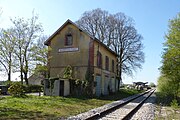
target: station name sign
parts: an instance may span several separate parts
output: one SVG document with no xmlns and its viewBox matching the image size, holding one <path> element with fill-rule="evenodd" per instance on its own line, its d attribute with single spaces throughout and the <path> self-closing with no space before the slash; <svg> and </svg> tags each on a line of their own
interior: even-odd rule
<svg viewBox="0 0 180 120">
<path fill-rule="evenodd" d="M 74 52 L 79 50 L 79 48 L 62 48 L 61 50 L 60 48 L 58 52 Z"/>
</svg>

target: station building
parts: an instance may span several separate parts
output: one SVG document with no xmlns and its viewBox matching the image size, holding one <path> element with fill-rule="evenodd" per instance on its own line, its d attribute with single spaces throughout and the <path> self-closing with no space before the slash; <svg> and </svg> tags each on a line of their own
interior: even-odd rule
<svg viewBox="0 0 180 120">
<path fill-rule="evenodd" d="M 48 54 L 49 56 L 48 66 L 49 68 L 49 74 L 51 78 L 59 77 L 60 81 L 56 81 L 54 86 L 53 95 L 62 96 L 66 96 L 70 94 L 71 94 L 71 92 L 70 88 L 72 87 L 69 79 L 64 79 L 62 78 L 64 70 L 68 67 L 66 66 L 71 66 L 73 71 L 72 74 L 73 78 L 75 78 L 81 80 L 86 80 L 85 76 L 87 72 L 89 66 L 90 66 L 92 70 L 92 74 L 94 83 L 93 94 L 97 96 L 104 95 L 106 95 L 110 93 L 110 89 L 113 93 L 114 92 L 118 90 L 118 86 L 117 73 L 118 73 L 117 68 L 117 54 L 110 49 L 96 38 L 92 36 L 88 33 L 79 27 L 74 23 L 70 20 L 67 20 L 60 28 L 45 41 L 45 45 L 47 45 L 50 49 Z M 45 94 L 48 95 L 53 94 L 49 92 L 50 90 L 46 88 L 45 90 Z"/>
</svg>

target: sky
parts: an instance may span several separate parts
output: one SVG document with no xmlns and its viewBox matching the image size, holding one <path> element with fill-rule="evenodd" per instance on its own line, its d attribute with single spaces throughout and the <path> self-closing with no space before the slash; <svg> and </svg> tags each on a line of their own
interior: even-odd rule
<svg viewBox="0 0 180 120">
<path fill-rule="evenodd" d="M 50 35 L 54 33 L 68 18 L 74 22 L 78 20 L 85 11 L 89 11 L 98 8 L 105 10 L 113 14 L 121 12 L 130 17 L 134 19 L 135 25 L 136 30 L 137 29 L 138 33 L 142 35 L 143 39 L 142 41 L 144 45 L 144 49 L 143 50 L 145 54 L 145 62 L 142 66 L 142 70 L 137 70 L 132 77 L 124 75 L 123 78 L 123 82 L 128 84 L 134 82 L 140 81 L 145 82 L 152 82 L 156 84 L 159 76 L 160 76 L 160 72 L 158 69 L 161 65 L 161 58 L 163 50 L 163 44 L 165 41 L 165 35 L 168 31 L 169 20 L 174 18 L 180 11 L 180 0 L 0 0 L 0 8 L 2 9 L 2 13 L 0 17 L 0 28 L 9 28 L 12 24 L 10 18 L 20 17 L 27 18 L 31 18 L 33 9 L 39 16 L 39 21 L 43 26 L 45 35 Z M 0 75 L 3 77 L 2 72 Z M 14 75 L 15 80 L 16 75 Z"/>
</svg>

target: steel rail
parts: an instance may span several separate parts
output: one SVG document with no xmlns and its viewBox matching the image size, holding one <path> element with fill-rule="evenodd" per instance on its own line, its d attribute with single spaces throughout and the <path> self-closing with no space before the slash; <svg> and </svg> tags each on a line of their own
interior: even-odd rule
<svg viewBox="0 0 180 120">
<path fill-rule="evenodd" d="M 131 119 L 134 114 L 138 111 L 147 99 L 154 93 L 155 89 L 149 92 L 152 92 L 145 98 L 133 109 L 124 117 L 123 118 L 122 120 L 127 120 Z"/>
<path fill-rule="evenodd" d="M 122 107 L 123 106 L 124 106 L 134 100 L 144 95 L 150 93 L 148 92 L 152 92 L 150 95 L 156 90 L 150 90 L 148 91 L 147 91 L 133 98 L 128 100 L 129 101 L 125 101 L 125 102 L 111 108 L 106 110 L 99 113 L 97 113 L 84 119 L 85 120 L 94 120 L 99 119 L 112 112 Z M 134 109 L 130 114 L 125 116 L 124 120 L 128 120 L 126 119 L 129 118 L 131 115 L 132 117 L 133 111 L 135 111 Z M 144 99 L 144 102 L 141 102 L 142 105 L 145 101 L 145 99 L 149 99 L 147 98 Z M 139 107 L 140 109 L 140 105 L 138 105 Z M 150 97 L 149 95 L 148 97 Z M 138 109 L 137 107 L 136 109 Z"/>
</svg>

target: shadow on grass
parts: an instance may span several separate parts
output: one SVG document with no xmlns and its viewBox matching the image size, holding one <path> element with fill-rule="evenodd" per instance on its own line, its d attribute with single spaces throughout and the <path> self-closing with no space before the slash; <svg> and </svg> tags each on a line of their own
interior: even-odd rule
<svg viewBox="0 0 180 120">
<path fill-rule="evenodd" d="M 83 100 L 86 100 L 94 98 L 96 99 L 103 100 L 115 101 L 118 100 L 131 96 L 139 93 L 143 91 L 132 90 L 124 89 L 120 89 L 120 91 L 113 93 L 112 93 L 109 95 L 102 95 L 99 97 L 95 97 L 97 96 L 91 97 L 82 95 L 76 96 L 78 95 L 74 96 L 69 96 L 66 98 L 75 98 Z"/>
<path fill-rule="evenodd" d="M 121 89 L 120 89 L 118 92 L 105 96 L 98 97 L 100 98 L 98 99 L 105 100 L 109 100 L 114 101 L 122 99 L 139 93 L 141 92 L 136 90 Z"/>
<path fill-rule="evenodd" d="M 4 108 L 0 107 L 0 116 L 1 116 L 0 118 L 1 120 L 4 119 L 2 120 L 7 119 L 43 119 L 47 118 L 45 119 L 52 118 L 56 118 L 56 116 L 51 114 L 45 114 L 39 111 L 31 111 L 21 110 L 10 108 Z"/>
<path fill-rule="evenodd" d="M 48 105 L 48 102 L 52 102 L 50 103 L 55 102 L 61 102 L 67 104 L 75 104 L 77 102 L 82 102 L 86 100 L 88 100 L 88 98 L 84 97 L 79 96 L 81 97 L 77 97 L 73 96 L 75 97 L 71 96 L 66 97 L 58 96 L 37 96 L 29 95 L 29 98 L 37 99 L 38 100 L 43 101 L 43 103 L 47 103 Z"/>
<path fill-rule="evenodd" d="M 156 94 L 156 104 L 159 105 L 166 106 L 170 106 L 171 103 L 174 98 L 173 95 L 167 95 L 163 93 L 159 92 L 154 93 Z M 179 101 L 179 105 L 180 103 L 180 96 L 179 98 L 178 96 L 177 101 Z"/>
</svg>

